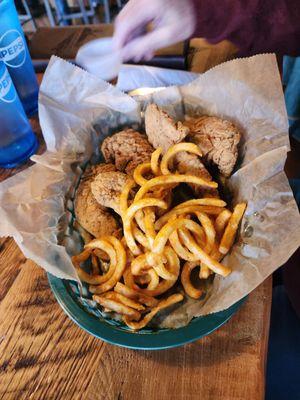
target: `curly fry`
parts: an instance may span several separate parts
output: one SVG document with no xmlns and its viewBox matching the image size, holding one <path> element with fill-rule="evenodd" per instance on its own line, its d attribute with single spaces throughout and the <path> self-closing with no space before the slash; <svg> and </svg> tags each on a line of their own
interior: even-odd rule
<svg viewBox="0 0 300 400">
<path fill-rule="evenodd" d="M 147 272 L 150 278 L 150 280 L 147 286 L 147 290 L 154 290 L 158 287 L 159 283 L 159 277 L 155 270 L 152 268 L 150 268 Z"/>
<path fill-rule="evenodd" d="M 142 199 L 138 201 L 134 201 L 134 202 L 127 210 L 123 218 L 124 235 L 128 246 L 134 255 L 140 254 L 141 252 L 136 243 L 133 236 L 131 227 L 133 218 L 136 212 L 141 209 L 147 207 L 158 207 L 163 209 L 167 209 L 167 205 L 164 201 L 152 198 L 145 198 L 147 199 Z"/>
<path fill-rule="evenodd" d="M 206 213 L 196 212 L 196 215 L 200 222 L 205 232 L 206 238 L 206 244 L 204 250 L 206 253 L 210 254 L 211 251 L 214 245 L 215 241 L 216 234 L 215 229 L 212 222 Z"/>
<path fill-rule="evenodd" d="M 150 274 L 152 267 L 157 275 L 162 278 L 168 280 L 172 280 L 176 279 L 176 276 L 168 271 L 164 265 L 164 262 L 167 262 L 166 258 L 160 255 L 155 254 L 150 252 L 151 253 L 146 253 L 139 256 L 132 261 L 131 266 L 131 271 L 133 275 L 137 275 Z M 150 288 L 149 286 L 148 289 L 154 288 L 152 283 Z"/>
<path fill-rule="evenodd" d="M 176 279 L 172 280 L 164 280 L 160 281 L 156 289 L 152 290 L 140 288 L 134 281 L 134 277 L 131 272 L 130 268 L 126 269 L 123 275 L 124 281 L 126 286 L 139 292 L 149 296 L 158 296 L 164 293 L 172 287 L 175 283 L 179 275 L 180 267 L 180 263 L 178 257 L 172 248 L 166 245 L 164 254 L 167 258 L 168 270 L 176 276 Z"/>
<path fill-rule="evenodd" d="M 193 214 L 197 212 L 204 212 L 211 215 L 218 215 L 221 211 L 222 213 L 223 208 L 219 207 L 211 206 L 202 206 L 192 205 L 190 206 L 175 208 L 161 216 L 155 223 L 155 229 L 158 230 L 162 228 L 168 221 L 174 217 L 181 215 L 188 214 Z"/>
<path fill-rule="evenodd" d="M 126 265 L 126 253 L 124 248 L 120 240 L 112 236 L 106 236 L 105 238 L 112 244 L 115 250 L 117 261 L 113 274 L 108 280 L 98 286 L 90 286 L 89 288 L 92 293 L 103 293 L 112 289 L 121 278 L 125 269 Z M 93 246 L 92 241 L 87 245 L 90 249 Z M 97 246 L 97 238 L 94 242 L 94 247 Z"/>
<path fill-rule="evenodd" d="M 123 295 L 124 296 L 133 300 L 136 300 L 141 303 L 144 304 L 149 307 L 153 307 L 157 305 L 159 301 L 153 297 L 152 296 L 148 296 L 144 294 L 138 292 L 131 288 L 130 288 L 119 282 L 118 282 L 114 289 L 114 291 Z"/>
<path fill-rule="evenodd" d="M 133 177 L 136 183 L 141 186 L 147 182 L 148 180 L 143 177 L 144 174 L 148 172 L 151 172 L 151 163 L 144 162 L 146 163 L 139 164 L 135 169 L 133 175 Z"/>
<path fill-rule="evenodd" d="M 137 257 L 131 262 L 131 271 L 133 275 L 140 275 L 148 273 L 146 272 L 152 267 L 147 263 L 146 258 L 146 254 L 142 254 Z"/>
<path fill-rule="evenodd" d="M 224 258 L 224 254 L 222 254 L 219 250 L 219 246 L 217 242 L 216 242 L 212 250 L 211 254 L 210 254 L 212 258 L 218 261 L 220 261 Z"/>
<path fill-rule="evenodd" d="M 110 259 L 107 253 L 104 252 L 104 251 L 97 248 L 98 249 L 94 249 L 93 252 L 98 258 L 99 259 L 105 261 L 109 261 Z"/>
<path fill-rule="evenodd" d="M 184 247 L 182 245 L 180 241 L 178 236 L 178 232 L 176 230 L 169 236 L 169 240 L 172 247 L 179 257 L 187 261 L 195 261 L 197 260 L 197 256 L 189 251 Z"/>
<path fill-rule="evenodd" d="M 121 216 L 123 216 L 127 210 L 128 206 L 128 197 L 130 192 L 136 184 L 134 180 L 132 178 L 128 177 L 127 181 L 120 195 L 120 208 Z"/>
<path fill-rule="evenodd" d="M 151 168 L 154 175 L 160 175 L 161 171 L 160 170 L 159 163 L 159 159 L 162 153 L 162 149 L 163 148 L 159 147 L 152 153 L 151 158 Z"/>
<path fill-rule="evenodd" d="M 180 294 L 174 294 L 165 299 L 160 301 L 157 306 L 152 309 L 141 321 L 137 322 L 133 322 L 130 318 L 130 316 L 125 316 L 123 319 L 127 326 L 134 330 L 138 330 L 144 328 L 153 318 L 158 312 L 172 305 L 182 301 L 184 297 Z"/>
<path fill-rule="evenodd" d="M 203 292 L 201 289 L 197 289 L 192 285 L 190 277 L 191 273 L 193 269 L 199 266 L 199 263 L 195 262 L 186 262 L 183 267 L 181 275 L 181 282 L 183 287 L 185 291 L 188 295 L 190 297 L 196 299 L 200 298 Z"/>
<path fill-rule="evenodd" d="M 93 295 L 93 300 L 95 301 L 103 307 L 104 307 L 114 312 L 116 312 L 122 315 L 125 315 L 134 320 L 138 320 L 141 318 L 141 314 L 138 311 L 131 308 L 126 305 L 123 304 L 111 299 L 103 297 L 104 296 Z"/>
<path fill-rule="evenodd" d="M 80 263 L 84 262 L 85 261 L 90 257 L 91 251 L 92 250 L 85 249 L 79 254 L 72 256 L 72 261 L 75 267 L 75 268 L 80 267 Z M 112 249 L 111 249 L 112 251 L 114 250 Z"/>
<path fill-rule="evenodd" d="M 143 198 L 148 191 L 153 188 L 157 186 L 176 183 L 191 183 L 202 186 L 206 188 L 217 188 L 218 184 L 212 181 L 208 181 L 199 177 L 192 175 L 182 175 L 178 174 L 174 175 L 159 176 L 151 179 L 146 182 L 139 190 L 136 195 L 134 200 L 135 202 Z"/>
<path fill-rule="evenodd" d="M 136 275 L 135 277 L 135 281 L 139 286 L 141 285 L 145 285 L 149 283 L 151 279 L 149 275 L 147 274 L 145 275 Z"/>
<path fill-rule="evenodd" d="M 217 217 L 215 221 L 215 229 L 218 237 L 221 238 L 225 230 L 227 224 L 232 214 L 228 209 L 224 209 Z"/>
<path fill-rule="evenodd" d="M 116 260 L 117 260 L 115 251 L 113 247 L 107 240 L 101 239 L 94 239 L 89 243 L 83 252 L 76 256 L 72 256 L 72 261 L 76 269 L 78 275 L 81 281 L 94 285 L 98 285 L 109 280 L 113 274 L 116 266 Z M 108 272 L 103 275 L 91 275 L 86 272 L 80 267 L 80 263 L 88 259 L 95 243 L 97 243 L 97 247 L 109 255 L 110 261 L 110 266 Z"/>
<path fill-rule="evenodd" d="M 172 220 L 162 227 L 156 236 L 153 246 L 152 251 L 155 253 L 159 254 L 163 253 L 165 245 L 169 238 L 169 237 L 175 230 L 186 227 L 197 235 L 202 236 L 202 230 L 200 226 L 195 222 L 186 218 L 178 218 L 177 220 Z"/>
<path fill-rule="evenodd" d="M 170 147 L 164 155 L 163 155 L 160 167 L 163 175 L 168 175 L 172 173 L 168 170 L 168 165 L 171 159 L 179 152 L 185 151 L 199 156 L 203 156 L 200 150 L 197 145 L 192 143 L 183 142 L 174 145 Z"/>
<path fill-rule="evenodd" d="M 200 267 L 199 274 L 199 278 L 202 279 L 206 279 L 210 276 L 211 272 L 211 271 L 208 267 L 208 266 L 202 263 Z"/>
<path fill-rule="evenodd" d="M 209 206 L 224 207 L 226 206 L 226 202 L 222 200 L 215 198 L 201 198 L 199 199 L 194 199 L 188 200 L 179 204 L 176 207 L 172 208 L 176 210 L 178 209 L 189 206 Z"/>
<path fill-rule="evenodd" d="M 110 291 L 103 294 L 102 297 L 108 298 L 114 300 L 139 311 L 141 311 L 145 309 L 145 307 L 141 304 L 121 294 L 114 291 Z"/>
<path fill-rule="evenodd" d="M 148 238 L 149 243 L 149 247 L 151 248 L 153 244 L 156 234 L 156 232 L 154 228 L 155 216 L 155 215 L 154 211 L 148 208 L 145 208 L 144 211 L 144 224 L 146 237 Z"/>
<path fill-rule="evenodd" d="M 136 221 L 137 225 L 141 231 L 145 233 L 144 215 L 144 211 L 140 209 L 140 210 L 137 211 L 134 217 L 135 221 Z"/>
<path fill-rule="evenodd" d="M 150 250 L 150 247 L 149 242 L 145 235 L 144 234 L 137 226 L 133 224 L 132 226 L 132 230 L 134 238 L 145 248 Z"/>
<path fill-rule="evenodd" d="M 187 230 L 183 229 L 182 232 L 182 238 L 184 239 L 184 243 L 189 250 L 198 256 L 199 261 L 205 265 L 210 269 L 216 273 L 221 275 L 221 276 L 225 277 L 230 274 L 231 270 L 230 267 L 222 265 L 218 261 L 214 260 L 211 256 L 204 252 L 196 242 L 192 236 Z M 188 225 L 187 228 L 189 229 Z"/>
<path fill-rule="evenodd" d="M 176 279 L 176 275 L 168 271 L 166 267 L 164 265 L 164 261 L 166 264 L 166 262 L 165 258 L 160 255 L 150 252 L 151 253 L 146 253 L 146 260 L 148 264 L 152 266 L 152 267 L 156 272 L 158 276 L 166 280 L 172 280 Z"/>
<path fill-rule="evenodd" d="M 219 250 L 222 254 L 227 254 L 233 244 L 238 227 L 247 206 L 246 203 L 240 203 L 235 206 L 232 214 L 229 220 L 224 233 L 221 240 Z"/>
<path fill-rule="evenodd" d="M 91 256 L 92 272 L 93 275 L 99 275 L 100 271 L 98 261 L 98 259 L 96 255 L 92 253 Z"/>
</svg>

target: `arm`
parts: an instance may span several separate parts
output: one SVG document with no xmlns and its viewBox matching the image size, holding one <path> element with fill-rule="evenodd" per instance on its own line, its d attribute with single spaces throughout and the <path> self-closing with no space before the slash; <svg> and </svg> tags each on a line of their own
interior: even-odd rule
<svg viewBox="0 0 300 400">
<path fill-rule="evenodd" d="M 279 54 L 300 55 L 300 4 L 298 0 L 222 0 L 222 3 L 218 0 L 193 0 L 194 9 L 197 14 L 197 26 L 193 36 L 204 37 L 212 43 L 216 43 L 222 40 L 227 39 L 233 42 L 240 50 L 242 54 L 252 54 L 266 52 L 275 52 Z"/>
<path fill-rule="evenodd" d="M 114 40 L 116 48 L 124 48 L 125 59 L 132 58 L 136 60 L 143 58 L 151 58 L 155 50 L 193 36 L 203 37 L 214 43 L 227 39 L 231 41 L 240 48 L 241 54 L 248 55 L 263 52 L 275 52 L 279 54 L 300 55 L 300 5 L 299 0 L 150 0 L 130 0 L 116 19 Z M 154 29 L 147 33 L 145 31 L 145 26 L 151 22 Z"/>
</svg>

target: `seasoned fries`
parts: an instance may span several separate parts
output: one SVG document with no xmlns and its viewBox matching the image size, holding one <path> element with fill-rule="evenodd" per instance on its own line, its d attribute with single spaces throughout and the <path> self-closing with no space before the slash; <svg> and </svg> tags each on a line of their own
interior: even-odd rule
<svg viewBox="0 0 300 400">
<path fill-rule="evenodd" d="M 146 180 L 143 176 L 143 174 L 151 172 L 151 163 L 142 163 L 135 168 L 134 172 L 133 177 L 136 183 L 141 186 L 148 181 Z"/>
<path fill-rule="evenodd" d="M 148 198 L 146 199 L 142 199 L 138 201 L 134 201 L 134 203 L 129 207 L 124 215 L 123 220 L 124 236 L 126 240 L 127 245 L 134 255 L 137 255 L 141 253 L 141 251 L 136 244 L 133 236 L 131 227 L 133 218 L 137 211 L 141 210 L 143 208 L 148 207 L 152 207 L 156 206 L 166 210 L 167 205 L 164 201 L 153 198 Z"/>
<path fill-rule="evenodd" d="M 159 147 L 152 153 L 151 158 L 151 169 L 154 175 L 160 175 L 159 159 L 162 153 L 162 148 Z"/>
<path fill-rule="evenodd" d="M 110 311 L 114 311 L 122 315 L 126 315 L 127 316 L 132 320 L 139 320 L 141 316 L 141 314 L 136 310 L 118 301 L 107 298 L 103 296 L 94 295 L 92 300 L 94 300 L 102 306 L 110 310 Z"/>
<path fill-rule="evenodd" d="M 127 326 L 128 326 L 134 330 L 139 330 L 145 327 L 153 318 L 157 313 L 163 309 L 175 304 L 183 300 L 183 296 L 180 294 L 175 294 L 159 302 L 158 305 L 153 308 L 142 320 L 138 322 L 134 322 L 126 315 L 123 319 Z"/>
<path fill-rule="evenodd" d="M 165 214 L 155 222 L 155 229 L 159 229 L 165 225 L 167 221 L 171 219 L 180 215 L 189 214 L 193 214 L 197 212 L 204 212 L 211 215 L 217 215 L 223 211 L 224 210 L 220 207 L 210 206 L 202 206 L 192 205 L 190 206 L 174 208 L 172 210 Z"/>
<path fill-rule="evenodd" d="M 201 297 L 202 293 L 203 293 L 201 289 L 197 289 L 192 285 L 190 276 L 193 269 L 199 266 L 199 263 L 195 262 L 186 262 L 183 267 L 181 275 L 181 282 L 184 289 L 187 294 L 192 298 L 197 299 Z"/>
<path fill-rule="evenodd" d="M 141 186 L 135 197 L 135 202 L 141 199 L 145 196 L 148 191 L 157 186 L 162 186 L 170 184 L 185 183 L 190 183 L 208 188 L 216 189 L 219 185 L 215 182 L 209 181 L 193 175 L 189 175 L 171 174 L 173 175 L 159 176 L 151 179 Z"/>
<path fill-rule="evenodd" d="M 224 254 L 224 255 L 228 253 L 233 244 L 238 227 L 246 208 L 246 203 L 241 203 L 236 205 L 232 214 L 229 220 L 226 228 L 221 240 L 219 249 L 220 253 Z"/>
<path fill-rule="evenodd" d="M 136 183 L 133 179 L 129 179 L 125 185 L 122 192 L 120 196 L 120 207 L 121 215 L 123 216 L 127 210 L 128 206 L 128 197 L 130 192 L 136 184 Z"/>
<path fill-rule="evenodd" d="M 151 161 L 138 164 L 133 173 L 133 178 L 128 179 L 119 198 L 124 235 L 122 239 L 111 236 L 85 239 L 85 246 L 83 252 L 71 258 L 81 280 L 89 285 L 89 290 L 93 295 L 93 300 L 100 305 L 105 312 L 119 314 L 126 325 L 135 331 L 146 327 L 160 311 L 183 301 L 185 295 L 195 300 L 206 295 L 194 279 L 208 279 L 213 273 L 225 277 L 230 274 L 231 268 L 222 264 L 221 260 L 230 250 L 234 242 L 236 233 L 246 207 L 245 203 L 237 204 L 232 212 L 226 208 L 226 202 L 218 198 L 208 197 L 188 199 L 172 208 L 172 195 L 174 187 L 182 183 L 198 185 L 206 189 L 215 189 L 219 184 L 191 174 L 183 175 L 172 170 L 172 159 L 178 153 L 184 151 L 200 157 L 201 153 L 197 145 L 190 143 L 178 143 L 167 150 L 164 155 L 160 147 L 151 154 Z M 195 278 L 192 272 L 196 267 L 199 276 Z M 182 292 L 178 293 L 180 282 Z M 175 294 L 166 293 L 171 289 Z M 102 265 L 108 266 L 104 272 Z"/>
</svg>

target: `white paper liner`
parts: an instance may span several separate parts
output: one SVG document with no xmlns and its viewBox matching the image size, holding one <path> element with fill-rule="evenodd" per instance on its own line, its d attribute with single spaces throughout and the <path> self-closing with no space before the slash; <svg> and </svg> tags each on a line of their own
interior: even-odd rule
<svg viewBox="0 0 300 400">
<path fill-rule="evenodd" d="M 57 57 L 52 57 L 40 87 L 39 110 L 40 122 L 47 146 L 47 152 L 41 156 L 32 157 L 36 164 L 0 184 L 0 236 L 13 236 L 26 257 L 30 258 L 53 275 L 67 279 L 78 279 L 66 249 L 58 244 L 57 236 L 65 229 L 68 218 L 66 211 L 66 198 L 72 198 L 84 163 L 97 155 L 97 144 L 108 135 L 125 126 L 141 127 L 141 112 L 149 101 L 154 101 L 179 120 L 186 114 L 207 114 L 228 118 L 239 125 L 243 133 L 243 140 L 239 168 L 229 180 L 235 203 L 239 201 L 247 201 L 248 206 L 237 242 L 225 262 L 233 268 L 232 274 L 225 279 L 217 276 L 214 281 L 211 294 L 205 303 L 189 300 L 166 318 L 161 325 L 165 327 L 177 327 L 187 324 L 192 317 L 219 311 L 227 308 L 246 295 L 288 259 L 300 244 L 300 220 L 299 213 L 283 169 L 289 145 L 288 125 L 283 95 L 275 55 L 260 55 L 249 58 L 230 61 L 214 68 L 187 85 L 167 88 L 152 95 L 133 99 L 116 88 Z"/>
</svg>

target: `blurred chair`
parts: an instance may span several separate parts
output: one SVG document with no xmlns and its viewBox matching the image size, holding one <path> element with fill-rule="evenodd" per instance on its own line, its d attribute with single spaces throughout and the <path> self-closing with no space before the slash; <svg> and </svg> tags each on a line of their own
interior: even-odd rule
<svg viewBox="0 0 300 400">
<path fill-rule="evenodd" d="M 34 17 L 33 17 L 27 2 L 26 0 L 21 0 L 25 13 L 23 14 L 17 14 L 19 15 L 19 19 L 22 25 L 23 25 L 28 22 L 31 22 L 34 31 L 36 31 L 37 27 Z"/>
<path fill-rule="evenodd" d="M 87 8 L 82 0 L 76 0 L 79 10 L 74 11 L 73 12 L 74 8 L 69 6 L 66 0 L 55 0 L 54 9 L 48 0 L 43 0 L 46 12 L 51 26 L 54 26 L 58 25 L 62 26 L 66 25 L 70 25 L 72 19 L 76 19 L 77 18 L 82 19 L 83 24 L 90 24 L 90 19 L 95 16 L 95 9 L 92 0 L 88 0 L 88 6 Z"/>
<path fill-rule="evenodd" d="M 53 6 L 51 5 L 49 0 L 43 0 L 46 12 L 51 26 L 55 26 L 58 25 L 63 26 L 70 25 L 72 19 L 78 18 L 82 19 L 84 24 L 89 24 L 92 18 L 96 18 L 97 15 L 95 11 L 96 7 L 99 5 L 103 6 L 104 12 L 104 19 L 105 23 L 110 23 L 111 19 L 110 0 L 75 0 L 78 6 L 79 10 L 73 11 L 74 7 L 69 6 L 66 0 L 54 0 Z M 118 9 L 122 8 L 124 1 L 120 0 L 116 0 L 116 2 Z M 88 7 L 84 6 L 86 1 L 88 2 Z"/>
</svg>

